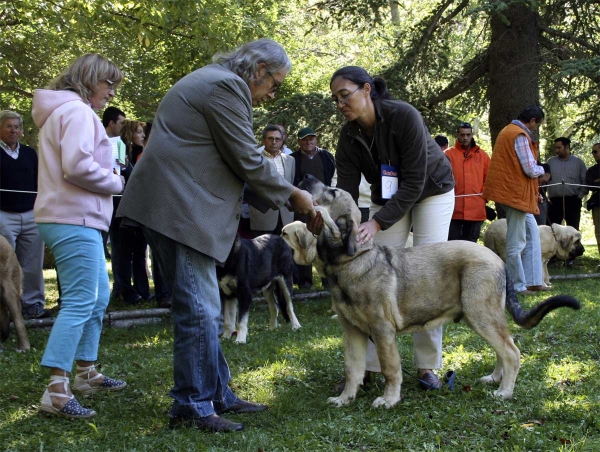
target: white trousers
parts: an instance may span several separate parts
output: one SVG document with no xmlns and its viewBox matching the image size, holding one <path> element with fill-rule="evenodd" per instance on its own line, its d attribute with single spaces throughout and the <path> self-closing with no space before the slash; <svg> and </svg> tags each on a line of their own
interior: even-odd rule
<svg viewBox="0 0 600 452">
<path fill-rule="evenodd" d="M 378 232 L 374 239 L 375 244 L 390 246 L 405 246 L 412 226 L 413 232 L 413 246 L 442 242 L 447 242 L 450 223 L 454 208 L 455 198 L 454 190 L 444 194 L 430 197 L 414 205 L 412 209 L 399 221 L 387 230 Z M 441 326 L 430 331 L 413 333 L 414 355 L 414 363 L 417 369 L 437 369 L 442 367 L 442 338 L 443 330 Z M 366 371 L 381 372 L 380 364 L 373 341 L 368 341 Z M 370 219 L 382 207 L 372 204 L 370 211 Z"/>
</svg>

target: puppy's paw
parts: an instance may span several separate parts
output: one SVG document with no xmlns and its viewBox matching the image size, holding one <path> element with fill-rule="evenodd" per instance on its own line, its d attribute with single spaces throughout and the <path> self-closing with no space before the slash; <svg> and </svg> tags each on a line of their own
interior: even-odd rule
<svg viewBox="0 0 600 452">
<path fill-rule="evenodd" d="M 504 390 L 499 389 L 495 391 L 494 392 L 494 396 L 501 398 L 505 400 L 508 400 L 512 398 L 513 392 L 512 390 L 508 390 L 504 389 Z"/>
<path fill-rule="evenodd" d="M 328 398 L 328 403 L 330 403 L 334 405 L 339 408 L 350 403 L 352 399 L 344 397 L 338 396 L 340 397 L 332 397 Z"/>
<path fill-rule="evenodd" d="M 292 329 L 293 330 L 297 330 L 301 328 L 301 325 L 298 323 L 294 323 L 294 325 L 293 323 L 291 327 Z"/>
<path fill-rule="evenodd" d="M 401 399 L 399 396 L 396 400 L 389 400 L 383 397 L 377 397 L 372 404 L 373 408 L 378 408 L 383 406 L 384 408 L 388 409 L 392 407 L 398 403 Z"/>
<path fill-rule="evenodd" d="M 496 384 L 500 383 L 501 379 L 501 378 L 495 379 L 497 378 L 494 378 L 493 374 L 491 374 L 480 378 L 480 380 L 482 383 L 489 384 Z"/>
<path fill-rule="evenodd" d="M 238 344 L 246 344 L 246 340 L 247 341 L 245 336 L 239 336 L 235 339 L 235 343 Z"/>
<path fill-rule="evenodd" d="M 230 339 L 235 337 L 236 335 L 237 337 L 237 332 L 234 330 L 225 330 L 221 336 L 221 338 L 226 339 Z"/>
<path fill-rule="evenodd" d="M 26 353 L 30 351 L 30 347 L 25 347 L 27 348 L 17 348 L 16 351 L 18 353 Z M 0 353 L 2 352 L 0 349 Z"/>
<path fill-rule="evenodd" d="M 335 314 L 330 317 L 332 320 L 336 320 L 338 318 L 338 314 Z"/>
</svg>

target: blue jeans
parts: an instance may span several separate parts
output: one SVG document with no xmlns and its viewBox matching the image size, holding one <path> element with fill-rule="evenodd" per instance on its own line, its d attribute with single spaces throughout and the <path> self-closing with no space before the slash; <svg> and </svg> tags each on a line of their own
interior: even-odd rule
<svg viewBox="0 0 600 452">
<path fill-rule="evenodd" d="M 73 360 L 96 361 L 103 319 L 110 295 L 109 280 L 107 271 L 101 232 L 95 229 L 74 225 L 43 223 L 38 223 L 38 228 L 43 239 L 53 252 L 58 273 L 60 277 L 62 303 L 48 340 L 41 364 L 46 367 L 57 368 L 71 372 Z"/>
<path fill-rule="evenodd" d="M 543 285 L 541 249 L 539 231 L 535 217 L 531 214 L 518 210 L 506 205 L 502 205 L 506 212 L 507 229 L 506 244 L 506 264 L 510 272 L 513 279 L 515 291 L 520 292 L 524 290 L 529 286 Z"/>
<path fill-rule="evenodd" d="M 230 378 L 229 368 L 221 348 L 218 335 L 221 306 L 214 259 L 200 252 L 167 237 L 149 228 L 143 227 L 144 233 L 159 265 L 162 277 L 172 298 L 172 316 L 174 324 L 174 385 L 169 394 L 174 400 L 170 413 L 170 417 L 203 417 L 221 412 L 236 402 L 237 398 L 228 385 Z"/>
</svg>

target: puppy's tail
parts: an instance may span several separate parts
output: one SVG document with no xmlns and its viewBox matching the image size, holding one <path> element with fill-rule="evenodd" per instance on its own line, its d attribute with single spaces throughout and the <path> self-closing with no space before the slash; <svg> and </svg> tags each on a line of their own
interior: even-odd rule
<svg viewBox="0 0 600 452">
<path fill-rule="evenodd" d="M 283 278 L 277 278 L 276 283 L 274 286 L 274 294 L 276 298 L 279 309 L 285 321 L 288 323 L 291 321 L 288 312 L 287 307 L 287 303 L 285 295 L 285 292 L 287 292 L 288 296 L 291 297 L 291 292 L 289 292 L 286 282 Z"/>
<path fill-rule="evenodd" d="M 573 297 L 566 295 L 561 295 L 550 297 L 535 306 L 528 311 L 525 311 L 518 301 L 516 292 L 508 268 L 506 268 L 506 307 L 516 323 L 520 326 L 526 329 L 530 329 L 534 327 L 550 312 L 555 309 L 562 307 L 569 307 L 576 310 L 580 309 L 580 303 Z"/>
</svg>

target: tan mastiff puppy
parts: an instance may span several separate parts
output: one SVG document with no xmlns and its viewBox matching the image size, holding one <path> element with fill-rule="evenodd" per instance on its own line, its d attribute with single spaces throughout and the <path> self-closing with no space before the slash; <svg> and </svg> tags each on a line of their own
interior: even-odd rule
<svg viewBox="0 0 600 452">
<path fill-rule="evenodd" d="M 317 255 L 317 237 L 308 231 L 306 224 L 300 221 L 295 221 L 284 226 L 282 230 L 281 236 L 292 250 L 293 258 L 294 262 L 299 265 L 309 265 L 318 264 Z"/>
<path fill-rule="evenodd" d="M 581 233 L 571 226 L 563 226 L 555 223 L 550 226 L 538 226 L 539 230 L 542 257 L 543 277 L 544 285 L 551 288 L 550 278 L 547 266 L 550 259 L 555 256 L 562 260 L 565 260 L 583 255 L 585 250 L 581 242 Z M 506 241 L 507 227 L 505 218 L 491 222 L 484 235 L 484 245 L 499 255 L 502 260 L 506 261 Z"/>
<path fill-rule="evenodd" d="M 487 383 L 501 383 L 494 394 L 505 399 L 511 399 L 520 364 L 520 354 L 510 335 L 504 309 L 507 308 L 516 323 L 526 329 L 536 326 L 548 312 L 564 305 L 579 310 L 579 303 L 573 297 L 562 295 L 549 298 L 525 312 L 520 305 L 503 261 L 491 251 L 475 243 L 458 241 L 407 248 L 381 246 L 370 243 L 356 247 L 351 256 L 346 247 L 347 238 L 330 216 L 327 208 L 317 207 L 323 217 L 324 225 L 317 239 L 317 254 L 330 285 L 333 305 L 342 326 L 344 334 L 345 368 L 346 385 L 342 393 L 328 400 L 337 406 L 346 405 L 354 399 L 364 376 L 367 339 L 371 337 L 376 346 L 386 384 L 383 395 L 373 402 L 373 406 L 393 407 L 400 399 L 402 375 L 396 335 L 431 329 L 452 321 L 463 321 L 492 346 L 497 356 L 497 363 L 493 373 L 480 379 Z"/>
<path fill-rule="evenodd" d="M 0 353 L 4 350 L 2 343 L 9 337 L 10 331 L 10 320 L 12 316 L 18 340 L 17 351 L 24 352 L 29 350 L 30 346 L 22 314 L 21 300 L 22 280 L 22 272 L 14 250 L 6 239 L 0 235 Z"/>
</svg>

